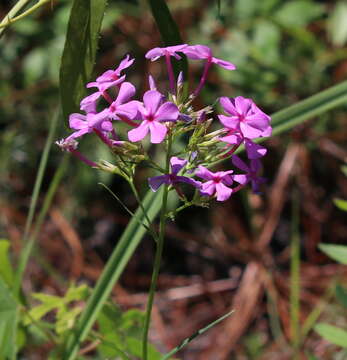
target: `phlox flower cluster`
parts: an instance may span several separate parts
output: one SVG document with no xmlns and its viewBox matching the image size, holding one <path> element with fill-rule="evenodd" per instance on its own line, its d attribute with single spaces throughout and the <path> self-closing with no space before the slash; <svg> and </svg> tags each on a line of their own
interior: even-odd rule
<svg viewBox="0 0 347 360">
<path fill-rule="evenodd" d="M 251 99 L 240 96 L 220 98 L 216 107 L 208 106 L 201 109 L 195 109 L 195 100 L 206 83 L 211 66 L 219 66 L 228 71 L 236 70 L 235 64 L 215 57 L 208 46 L 183 44 L 161 48 L 155 48 L 147 52 L 146 58 L 152 61 L 164 58 L 168 72 L 169 89 L 165 95 L 159 91 L 153 77 L 149 76 L 148 89 L 142 97 L 136 96 L 136 87 L 126 80 L 126 73 L 136 60 L 127 55 L 115 69 L 107 70 L 93 82 L 88 83 L 86 87 L 95 90 L 80 102 L 81 113 L 74 113 L 69 116 L 69 126 L 73 131 L 68 137 L 57 142 L 62 149 L 70 152 L 82 161 L 95 168 L 119 174 L 129 181 L 133 179 L 138 164 L 144 162 L 161 174 L 147 179 L 152 191 L 156 191 L 162 186 L 169 186 L 169 190 L 176 190 L 180 198 L 187 203 L 201 205 L 214 198 L 218 201 L 224 201 L 249 183 L 254 192 L 259 192 L 260 186 L 266 180 L 259 176 L 261 169 L 261 159 L 266 153 L 266 149 L 255 142 L 256 139 L 270 136 L 272 131 L 270 123 L 271 119 Z M 191 60 L 200 60 L 204 64 L 201 77 L 193 91 L 189 95 L 181 72 L 176 79 L 171 62 L 172 57 L 180 61 L 184 55 Z M 95 162 L 90 160 L 78 150 L 78 141 L 87 134 L 95 134 L 116 157 L 113 164 L 102 160 Z M 155 160 L 146 150 L 148 142 L 161 146 L 160 152 L 165 151 L 165 164 Z M 211 167 L 222 161 L 234 169 L 212 172 Z M 241 145 L 245 146 L 247 159 L 243 160 L 234 153 Z M 127 137 L 121 138 L 118 125 L 122 121 L 127 127 Z M 194 197 L 188 202 L 184 189 L 190 186 L 195 192 Z"/>
</svg>

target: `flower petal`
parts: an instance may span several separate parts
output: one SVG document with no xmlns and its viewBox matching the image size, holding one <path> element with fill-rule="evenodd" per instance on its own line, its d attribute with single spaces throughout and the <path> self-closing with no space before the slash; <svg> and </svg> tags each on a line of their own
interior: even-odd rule
<svg viewBox="0 0 347 360">
<path fill-rule="evenodd" d="M 164 96 L 162 94 L 155 90 L 148 90 L 144 95 L 143 99 L 145 108 L 149 111 L 149 113 L 153 115 L 156 113 L 164 98 Z"/>
<path fill-rule="evenodd" d="M 186 165 L 188 161 L 177 157 L 173 157 L 170 159 L 170 163 L 172 171 L 173 174 L 177 175 L 180 170 Z"/>
<path fill-rule="evenodd" d="M 200 189 L 200 194 L 204 196 L 211 196 L 215 193 L 216 189 L 216 184 L 212 181 L 207 181 L 209 182 L 202 183 Z"/>
<path fill-rule="evenodd" d="M 84 128 L 88 125 L 86 121 L 86 116 L 78 113 L 71 113 L 69 117 L 69 124 L 70 128 L 77 130 Z"/>
<path fill-rule="evenodd" d="M 160 143 L 164 140 L 165 137 L 167 132 L 167 128 L 166 126 L 155 121 L 153 121 L 149 123 L 149 128 L 151 135 L 151 142 L 155 144 Z"/>
<path fill-rule="evenodd" d="M 238 112 L 236 108 L 234 103 L 234 99 L 231 99 L 227 97 L 221 97 L 219 100 L 222 107 L 223 107 L 224 111 L 231 115 L 237 116 L 238 114 Z"/>
<path fill-rule="evenodd" d="M 251 99 L 245 98 L 241 96 L 239 96 L 235 98 L 235 106 L 237 110 L 238 113 L 243 115 L 246 116 L 248 111 L 251 109 L 253 102 Z"/>
<path fill-rule="evenodd" d="M 239 126 L 240 122 L 239 117 L 235 116 L 232 116 L 218 115 L 218 117 L 221 123 L 228 129 L 235 130 L 239 129 Z"/>
<path fill-rule="evenodd" d="M 257 159 L 265 155 L 267 151 L 266 148 L 254 143 L 250 140 L 249 139 L 245 139 L 245 144 L 247 155 L 249 159 Z"/>
<path fill-rule="evenodd" d="M 117 105 L 119 105 L 123 104 L 131 99 L 135 94 L 136 90 L 134 86 L 129 82 L 123 82 L 120 87 L 118 95 L 115 101 L 116 106 Z"/>
<path fill-rule="evenodd" d="M 217 201 L 226 201 L 231 195 L 233 191 L 231 188 L 229 188 L 222 183 L 221 182 L 216 184 L 216 187 Z"/>
<path fill-rule="evenodd" d="M 205 167 L 199 164 L 198 169 L 195 173 L 195 175 L 203 179 L 208 180 L 213 180 L 214 176 L 214 173 L 210 171 Z"/>
<path fill-rule="evenodd" d="M 134 129 L 130 130 L 128 133 L 128 139 L 132 142 L 136 142 L 142 140 L 148 133 L 149 129 L 149 125 L 147 121 L 143 121 L 139 126 Z"/>
<path fill-rule="evenodd" d="M 248 165 L 236 155 L 233 155 L 231 159 L 233 164 L 234 165 L 241 170 L 245 171 L 246 173 L 250 172 L 250 167 L 246 166 Z"/>
<path fill-rule="evenodd" d="M 177 120 L 179 113 L 179 111 L 176 105 L 170 102 L 166 102 L 160 106 L 155 115 L 155 120 L 164 122 L 165 121 L 173 121 Z"/>
<path fill-rule="evenodd" d="M 149 185 L 152 191 L 155 192 L 157 191 L 162 184 L 169 184 L 171 183 L 170 178 L 168 175 L 160 175 L 162 176 L 157 176 L 149 178 L 148 179 Z"/>
<path fill-rule="evenodd" d="M 212 59 L 212 63 L 214 63 L 228 70 L 235 70 L 236 68 L 237 67 L 233 64 L 227 61 L 217 58 L 213 57 Z"/>
</svg>

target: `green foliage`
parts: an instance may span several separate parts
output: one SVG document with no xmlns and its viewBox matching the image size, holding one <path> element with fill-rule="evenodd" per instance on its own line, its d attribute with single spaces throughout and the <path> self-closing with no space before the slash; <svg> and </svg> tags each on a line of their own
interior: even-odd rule
<svg viewBox="0 0 347 360">
<path fill-rule="evenodd" d="M 314 328 L 315 331 L 321 336 L 328 341 L 338 346 L 340 346 L 344 348 L 347 348 L 347 331 L 344 330 L 335 326 L 325 323 L 318 323 Z"/>
<path fill-rule="evenodd" d="M 16 352 L 17 342 L 17 331 L 18 309 L 18 305 L 6 283 L 0 277 L 0 358 L 5 360 L 12 359 Z"/>
<path fill-rule="evenodd" d="M 347 41 L 347 20 L 346 22 L 347 14 L 347 1 L 338 1 L 335 6 L 334 9 L 330 15 L 328 22 L 328 34 L 331 41 L 335 46 L 343 46 Z"/>
<path fill-rule="evenodd" d="M 107 0 L 74 0 L 71 11 L 61 65 L 60 74 L 60 89 L 63 112 L 65 119 L 71 113 L 78 111 L 79 107 L 79 103 L 85 92 L 85 85 L 89 80 L 94 66 L 100 29 L 104 14 Z"/>
<path fill-rule="evenodd" d="M 32 308 L 23 318 L 23 325 L 27 326 L 35 323 L 41 320 L 47 314 L 52 311 L 56 311 L 56 320 L 54 329 L 57 335 L 62 335 L 66 332 L 74 327 L 77 317 L 82 310 L 82 306 L 74 306 L 74 302 L 86 300 L 89 292 L 87 286 L 83 285 L 76 287 L 75 285 L 71 285 L 66 293 L 64 297 L 39 293 L 32 294 L 33 298 L 41 302 L 40 304 Z"/>
<path fill-rule="evenodd" d="M 141 356 L 141 343 L 142 329 L 144 317 L 144 313 L 137 310 L 132 310 L 122 313 L 115 305 L 105 304 L 98 317 L 98 321 L 100 336 L 102 343 L 98 346 L 98 350 L 101 356 L 105 358 L 118 356 L 122 359 L 127 360 L 131 358 L 131 356 Z M 161 354 L 151 345 L 149 345 L 149 359 L 154 360 L 158 360 L 161 358 Z"/>
<path fill-rule="evenodd" d="M 4 239 L 0 239 L 0 277 L 10 288 L 13 284 L 14 278 L 14 274 L 13 270 L 12 265 L 9 258 L 9 252 L 10 244 L 8 240 Z"/>
<path fill-rule="evenodd" d="M 342 264 L 347 265 L 347 246 L 342 245 L 330 244 L 319 244 L 319 249 L 327 255 L 336 261 Z"/>
</svg>

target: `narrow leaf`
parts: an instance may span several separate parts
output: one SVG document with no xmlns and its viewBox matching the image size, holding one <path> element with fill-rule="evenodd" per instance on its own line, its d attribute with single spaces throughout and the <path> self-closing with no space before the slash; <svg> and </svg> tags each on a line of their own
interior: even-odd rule
<svg viewBox="0 0 347 360">
<path fill-rule="evenodd" d="M 344 348 L 347 348 L 347 331 L 344 330 L 335 326 L 325 323 L 318 323 L 314 328 L 315 331 L 321 336 L 328 341 L 336 345 L 340 346 Z"/>
<path fill-rule="evenodd" d="M 5 282 L 0 278 L 0 359 L 8 359 L 14 357 L 16 352 L 16 333 L 17 327 L 18 311 L 17 304 Z"/>
<path fill-rule="evenodd" d="M 90 78 L 94 66 L 100 29 L 105 10 L 107 0 L 74 0 L 70 15 L 60 71 L 60 92 L 64 118 L 66 119 L 69 114 L 77 111 L 79 107 L 79 103 L 85 92 L 85 85 Z"/>
<path fill-rule="evenodd" d="M 342 245 L 330 244 L 319 244 L 319 249 L 334 260 L 342 264 L 347 265 L 347 246 Z"/>
<path fill-rule="evenodd" d="M 13 269 L 9 259 L 9 249 L 10 245 L 9 241 L 4 239 L 0 239 L 0 276 L 4 281 L 7 285 L 11 287 L 13 285 L 14 277 Z"/>
<path fill-rule="evenodd" d="M 189 337 L 182 341 L 182 343 L 168 353 L 163 356 L 161 360 L 168 360 L 168 359 L 179 351 L 186 346 L 197 337 L 202 334 L 228 317 L 235 311 L 233 310 L 226 314 L 216 320 L 205 327 L 199 330 Z"/>
</svg>

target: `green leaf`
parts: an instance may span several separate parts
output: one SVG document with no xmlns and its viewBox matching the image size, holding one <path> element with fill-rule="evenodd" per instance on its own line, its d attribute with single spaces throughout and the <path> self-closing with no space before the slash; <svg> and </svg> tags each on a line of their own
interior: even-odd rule
<svg viewBox="0 0 347 360">
<path fill-rule="evenodd" d="M 178 27 L 172 16 L 168 7 L 164 0 L 148 0 L 152 14 L 156 22 L 160 32 L 163 41 L 166 46 L 183 44 L 182 38 L 181 38 Z M 173 61 L 173 65 L 176 77 L 180 71 L 182 71 L 185 79 L 187 79 L 188 69 L 188 65 L 186 57 L 182 54 L 182 59 L 179 61 Z"/>
<path fill-rule="evenodd" d="M 129 353 L 139 358 L 141 358 L 142 354 L 142 340 L 132 337 L 127 337 L 126 339 L 127 349 Z M 148 359 L 151 360 L 160 360 L 162 356 L 162 354 L 156 350 L 154 346 L 150 344 L 148 344 Z"/>
<path fill-rule="evenodd" d="M 339 1 L 335 6 L 328 20 L 328 25 L 327 29 L 328 31 L 328 35 L 333 45 L 338 46 L 343 46 L 347 41 L 347 1 Z"/>
<path fill-rule="evenodd" d="M 336 345 L 340 346 L 344 348 L 347 348 L 347 331 L 344 330 L 335 326 L 325 323 L 318 323 L 314 328 L 315 331 L 321 336 L 328 341 Z"/>
<path fill-rule="evenodd" d="M 0 239 L 0 276 L 9 287 L 12 287 L 14 279 L 14 274 L 13 269 L 11 263 L 9 259 L 9 250 L 10 244 L 8 240 L 4 239 Z"/>
<path fill-rule="evenodd" d="M 57 314 L 57 320 L 55 324 L 55 330 L 57 334 L 62 334 L 68 330 L 72 329 L 75 325 L 77 316 L 81 313 L 82 309 L 81 307 L 74 307 L 76 308 L 68 309 L 66 310 Z"/>
<path fill-rule="evenodd" d="M 332 201 L 334 201 L 334 203 L 340 210 L 347 211 L 347 200 L 339 199 L 340 198 L 336 198 Z"/>
<path fill-rule="evenodd" d="M 17 344 L 16 336 L 18 316 L 18 308 L 17 303 L 5 282 L 0 278 L 0 359 L 6 360 L 14 357 L 16 352 L 16 342 Z"/>
<path fill-rule="evenodd" d="M 107 0 L 74 0 L 70 15 L 60 71 L 60 92 L 64 118 L 67 118 L 70 113 L 76 112 L 79 108 L 79 103 L 81 99 L 85 94 L 85 84 L 89 81 L 93 68 L 95 60 L 100 29 L 105 10 Z"/>
<path fill-rule="evenodd" d="M 330 244 L 319 244 L 319 249 L 334 260 L 342 264 L 347 265 L 347 246 L 342 245 Z"/>
<path fill-rule="evenodd" d="M 339 284 L 336 285 L 335 293 L 336 297 L 341 304 L 345 307 L 347 308 L 347 290 Z"/>
<path fill-rule="evenodd" d="M 341 170 L 346 177 L 347 177 L 347 165 L 343 165 L 342 167 L 341 165 Z"/>
<path fill-rule="evenodd" d="M 275 20 L 282 25 L 286 27 L 302 27 L 308 25 L 310 22 L 319 17 L 324 13 L 324 8 L 323 6 L 312 1 L 306 0 L 293 0 L 285 3 L 273 16 Z"/>
</svg>

